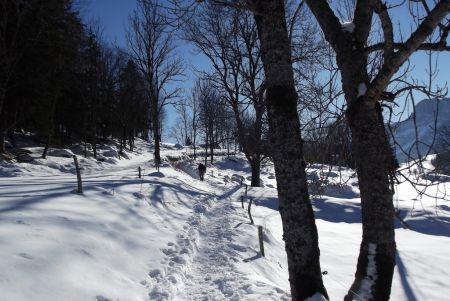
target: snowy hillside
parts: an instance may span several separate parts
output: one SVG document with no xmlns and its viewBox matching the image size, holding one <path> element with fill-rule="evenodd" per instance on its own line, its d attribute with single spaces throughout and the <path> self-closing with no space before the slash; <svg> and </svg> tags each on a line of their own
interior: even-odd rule
<svg viewBox="0 0 450 301">
<path fill-rule="evenodd" d="M 265 161 L 261 177 L 265 187 L 248 189 L 248 197 L 242 210 L 240 198 L 245 194 L 245 185 L 240 186 L 241 175 L 248 182 L 250 171 L 243 156 L 219 157 L 214 165 L 208 165 L 204 183 L 199 181 L 195 171 L 197 163 L 184 156 L 186 150 L 172 149 L 168 146 L 163 149 L 163 156 L 184 159 L 165 163 L 157 173 L 151 161 L 153 151 L 145 141 L 137 140 L 137 151 L 127 154 L 128 159 L 99 163 L 91 159 L 81 159 L 84 194 L 75 194 L 76 180 L 70 158 L 50 156 L 47 161 L 37 160 L 33 163 L 0 163 L 0 300 L 29 301 L 75 300 L 80 301 L 205 300 L 290 300 L 287 267 L 277 200 L 276 183 L 272 164 Z M 398 252 L 391 299 L 396 301 L 417 300 L 448 300 L 450 273 L 446 267 L 450 266 L 450 206 L 448 202 L 423 196 L 420 200 L 407 182 L 398 187 L 396 205 L 409 229 L 396 220 L 396 233 Z M 308 170 L 319 234 L 324 281 L 332 300 L 342 300 L 353 280 L 361 236 L 359 193 L 354 171 L 309 165 Z M 263 226 L 265 257 L 259 251 L 257 226 Z M 251 211 L 255 224 L 250 224 L 247 212 L 250 197 L 254 200 Z M 140 165 L 143 169 L 143 178 L 139 180 L 137 170 Z M 439 188 L 450 189 L 450 182 Z M 42 150 L 34 149 L 32 155 L 37 154 Z M 439 193 L 436 187 L 430 194 Z"/>
<path fill-rule="evenodd" d="M 405 162 L 408 158 L 417 159 L 419 155 L 424 156 L 436 153 L 439 149 L 439 131 L 444 127 L 450 125 L 450 99 L 441 99 L 443 100 L 431 99 L 427 99 L 423 100 L 416 105 L 415 112 L 415 121 L 412 114 L 405 120 L 394 125 L 394 136 L 399 145 L 395 147 L 397 157 L 400 162 Z"/>
</svg>

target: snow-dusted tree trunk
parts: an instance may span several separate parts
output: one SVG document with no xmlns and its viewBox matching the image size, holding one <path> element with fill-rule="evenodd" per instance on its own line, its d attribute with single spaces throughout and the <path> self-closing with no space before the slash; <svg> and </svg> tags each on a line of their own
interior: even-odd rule
<svg viewBox="0 0 450 301">
<path fill-rule="evenodd" d="M 383 123 L 378 114 L 379 106 L 378 102 L 362 98 L 354 101 L 347 112 L 347 118 L 352 134 L 352 153 L 356 166 L 358 177 L 361 200 L 363 235 L 354 282 L 345 300 L 351 300 L 355 298 L 354 293 L 365 296 L 368 300 L 389 300 L 391 285 L 395 261 L 395 254 L 396 248 L 394 226 L 394 209 L 392 200 L 393 192 L 390 188 L 389 175 L 397 167 L 393 164 L 395 160 L 389 146 L 389 141 Z"/>
<path fill-rule="evenodd" d="M 305 168 L 305 162 L 303 158 L 299 118 L 297 112 L 297 94 L 295 90 L 290 45 L 286 25 L 284 5 L 284 0 L 272 0 L 268 1 L 253 1 L 258 32 L 261 44 L 261 51 L 266 79 L 266 98 L 269 121 L 270 139 L 273 149 L 273 157 L 275 168 L 279 201 L 284 234 L 285 245 L 287 254 L 292 300 L 303 300 L 318 293 L 328 298 L 322 279 L 319 258 L 318 236 L 312 206 L 309 198 Z"/>
</svg>

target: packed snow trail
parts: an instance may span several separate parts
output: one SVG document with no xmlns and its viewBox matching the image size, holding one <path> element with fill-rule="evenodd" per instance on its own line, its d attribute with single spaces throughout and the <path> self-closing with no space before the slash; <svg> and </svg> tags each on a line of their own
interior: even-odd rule
<svg viewBox="0 0 450 301">
<path fill-rule="evenodd" d="M 245 250 L 245 248 L 233 243 L 233 231 L 230 219 L 230 212 L 234 211 L 234 207 L 230 203 L 230 199 L 223 199 L 218 201 L 215 197 L 212 208 L 205 214 L 205 220 L 199 227 L 200 236 L 198 252 L 194 258 L 190 274 L 187 278 L 186 287 L 184 294 L 186 300 L 239 300 L 243 293 L 251 293 L 249 284 L 244 284 L 247 279 L 240 273 L 236 269 L 234 264 L 237 260 L 237 252 Z"/>
<path fill-rule="evenodd" d="M 179 233 L 176 241 L 168 243 L 166 247 L 161 250 L 165 257 L 163 269 L 152 269 L 149 273 L 151 279 L 147 286 L 150 290 L 149 296 L 151 300 L 260 300 L 262 295 L 268 300 L 290 300 L 289 296 L 285 289 L 281 288 L 256 271 L 262 267 L 272 273 L 269 263 L 270 259 L 261 257 L 257 248 L 256 226 L 249 223 L 246 211 L 242 210 L 236 201 L 244 188 L 235 184 L 227 185 L 218 181 L 218 177 L 222 177 L 219 172 L 210 170 L 210 174 L 205 182 L 194 180 L 189 184 L 183 181 L 182 185 L 206 192 L 201 196 L 196 196 L 191 200 L 194 204 L 192 216 L 188 217 L 183 231 Z M 181 169 L 195 178 L 193 170 L 195 164 Z"/>
</svg>

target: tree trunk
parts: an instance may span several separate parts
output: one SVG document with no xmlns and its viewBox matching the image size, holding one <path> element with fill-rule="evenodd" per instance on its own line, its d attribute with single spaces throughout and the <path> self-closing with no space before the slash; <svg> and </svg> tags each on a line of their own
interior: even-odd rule
<svg viewBox="0 0 450 301">
<path fill-rule="evenodd" d="M 92 147 L 93 145 L 93 150 L 94 158 L 97 159 L 97 136 L 95 130 L 93 136 L 92 142 L 93 140 Z"/>
<path fill-rule="evenodd" d="M 211 164 L 213 164 L 214 156 L 214 142 L 215 144 L 214 139 L 213 130 L 211 129 L 210 133 L 211 133 L 210 137 L 209 141 L 210 139 L 210 160 Z"/>
<path fill-rule="evenodd" d="M 2 129 L 0 129 L 0 153 L 5 153 L 5 143 L 6 135 L 6 131 Z"/>
<path fill-rule="evenodd" d="M 155 164 L 161 164 L 160 149 L 160 130 L 158 113 L 157 108 L 157 104 L 153 104 L 152 110 L 153 122 L 153 126 L 154 144 L 155 142 L 154 150 L 154 154 Z"/>
<path fill-rule="evenodd" d="M 124 150 L 126 147 L 126 128 L 124 124 L 122 131 L 122 135 L 121 144 L 123 147 Z"/>
<path fill-rule="evenodd" d="M 357 50 L 363 47 L 356 42 L 356 46 L 343 40 L 340 47 L 341 51 L 337 55 L 337 62 L 341 72 L 343 87 L 347 104 L 346 118 L 351 132 L 352 155 L 358 176 L 360 190 L 363 234 L 354 282 L 344 300 L 348 301 L 356 298 L 355 294 L 362 295 L 367 300 L 389 300 L 394 267 L 396 247 L 395 240 L 393 196 L 390 186 L 389 174 L 396 169 L 395 158 L 390 147 L 381 112 L 380 95 L 370 98 L 360 89 L 361 85 L 369 86 L 370 79 L 367 70 L 367 56 L 362 52 Z"/>
<path fill-rule="evenodd" d="M 323 283 L 319 259 L 318 235 L 313 211 L 308 192 L 305 168 L 306 164 L 303 158 L 299 118 L 297 112 L 297 94 L 295 89 L 291 56 L 291 50 L 287 32 L 283 0 L 269 0 L 267 1 L 252 1 L 256 8 L 255 18 L 261 45 L 261 51 L 267 86 L 266 99 L 271 143 L 277 151 L 273 154 L 281 216 L 283 225 L 284 237 L 287 256 L 292 300 L 304 300 L 318 293 L 329 299 Z"/>
<path fill-rule="evenodd" d="M 4 105 L 6 97 L 6 92 L 7 88 L 8 80 L 4 79 L 2 81 L 1 79 L 0 90 L 0 116 L 2 116 Z M 5 115 L 4 113 L 3 115 Z"/>
<path fill-rule="evenodd" d="M 120 155 L 123 155 L 123 147 L 122 140 L 123 139 L 119 138 L 119 158 L 120 160 Z"/>
<path fill-rule="evenodd" d="M 205 166 L 207 166 L 208 150 L 208 134 L 206 134 L 205 139 L 205 156 L 204 158 L 205 162 Z"/>
<path fill-rule="evenodd" d="M 196 138 L 194 134 L 193 141 L 194 155 L 194 160 L 196 160 Z"/>
<path fill-rule="evenodd" d="M 261 162 L 259 158 L 254 158 L 249 160 L 250 163 L 252 176 L 251 181 L 251 186 L 254 187 L 260 187 L 260 176 L 261 166 Z"/>
<path fill-rule="evenodd" d="M 155 164 L 161 164 L 160 149 L 160 139 L 158 131 L 158 126 L 155 130 L 154 134 L 155 136 L 154 140 L 155 140 L 154 154 L 155 160 Z"/>
<path fill-rule="evenodd" d="M 227 152 L 227 156 L 229 159 L 230 155 L 230 145 L 228 133 L 227 134 L 226 138 Z"/>
<path fill-rule="evenodd" d="M 50 142 L 51 137 L 49 133 L 47 136 L 45 145 L 44 150 L 42 155 L 42 159 L 46 159 L 46 157 L 48 150 Z"/>
<path fill-rule="evenodd" d="M 379 118 L 379 105 L 377 101 L 364 100 L 355 102 L 347 113 L 347 117 L 352 133 L 352 152 L 358 176 L 361 199 L 363 234 L 354 282 L 350 290 L 344 300 L 349 301 L 355 299 L 354 292 L 360 295 L 364 295 L 365 300 L 389 300 L 392 280 L 395 263 L 395 254 L 396 250 L 394 224 L 394 209 L 392 199 L 393 193 L 390 188 L 389 179 L 389 173 L 392 167 L 393 157 L 383 123 Z M 364 287 L 369 287 L 368 291 Z"/>
</svg>

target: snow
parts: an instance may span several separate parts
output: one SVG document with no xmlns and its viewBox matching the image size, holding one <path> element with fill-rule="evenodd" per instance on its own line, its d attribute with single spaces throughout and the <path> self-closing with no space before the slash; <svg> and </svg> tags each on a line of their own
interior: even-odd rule
<svg viewBox="0 0 450 301">
<path fill-rule="evenodd" d="M 365 84 L 366 83 L 360 83 L 358 86 L 358 93 L 357 97 L 364 96 L 367 90 L 367 88 Z"/>
<path fill-rule="evenodd" d="M 371 293 L 371 288 L 375 283 L 378 277 L 376 267 L 375 259 L 376 253 L 376 249 L 377 245 L 373 243 L 368 243 L 368 260 L 366 272 L 366 276 L 362 280 L 361 285 L 356 295 L 359 299 L 366 300 L 371 300 L 373 297 Z"/>
<path fill-rule="evenodd" d="M 424 99 L 416 105 L 416 117 L 417 131 L 414 123 L 413 114 L 403 121 L 392 125 L 394 137 L 400 146 L 396 146 L 396 156 L 401 163 L 411 159 L 416 159 L 420 156 L 425 156 L 429 154 L 435 154 L 440 148 L 440 142 L 439 131 L 443 128 L 450 125 L 450 99 Z M 416 141 L 416 133 L 418 138 Z"/>
<path fill-rule="evenodd" d="M 111 158 L 109 163 L 79 156 L 85 194 L 75 194 L 76 179 L 71 158 L 49 156 L 47 160 L 36 159 L 43 148 L 29 147 L 34 159 L 32 163 L 0 163 L 0 288 L 2 300 L 99 300 L 290 300 L 287 263 L 278 208 L 276 182 L 272 162 L 264 162 L 261 175 L 264 187 L 249 187 L 243 210 L 240 201 L 246 187 L 238 185 L 242 176 L 248 184 L 251 172 L 243 154 L 231 157 L 217 156 L 214 165 L 208 164 L 204 182 L 198 181 L 196 162 L 186 156 L 186 149 L 178 150 L 164 144 L 162 153 L 164 162 L 158 173 L 153 165 L 151 145 L 136 139 L 136 152 L 127 152 L 128 159 Z M 395 221 L 398 251 L 391 300 L 445 300 L 450 293 L 450 273 L 445 267 L 450 265 L 448 251 L 450 244 L 450 205 L 448 201 L 425 196 L 419 198 L 408 182 L 397 186 L 395 200 L 401 216 L 411 229 L 404 228 L 402 223 Z M 330 299 L 343 300 L 353 280 L 361 237 L 359 192 L 354 171 L 310 164 L 308 171 L 313 203 L 319 234 L 322 270 L 329 272 L 323 277 Z M 376 280 L 376 271 L 373 267 L 376 245 L 372 243 L 369 247 L 369 266 L 366 273 Z M 257 237 L 258 225 L 263 226 L 265 257 L 261 256 Z M 441 183 L 441 187 L 430 187 L 429 195 L 438 194 L 449 188 L 450 183 Z M 253 198 L 252 213 L 254 225 L 249 223 L 247 211 L 249 198 Z M 323 296 L 316 294 L 307 300 L 324 300 Z M 139 165 L 143 168 L 141 180 L 136 176 Z M 103 152 L 113 150 L 105 146 L 98 151 Z"/>
<path fill-rule="evenodd" d="M 345 22 L 341 24 L 342 28 L 342 29 L 344 32 L 353 33 L 355 28 L 355 24 L 352 22 Z"/>
</svg>

